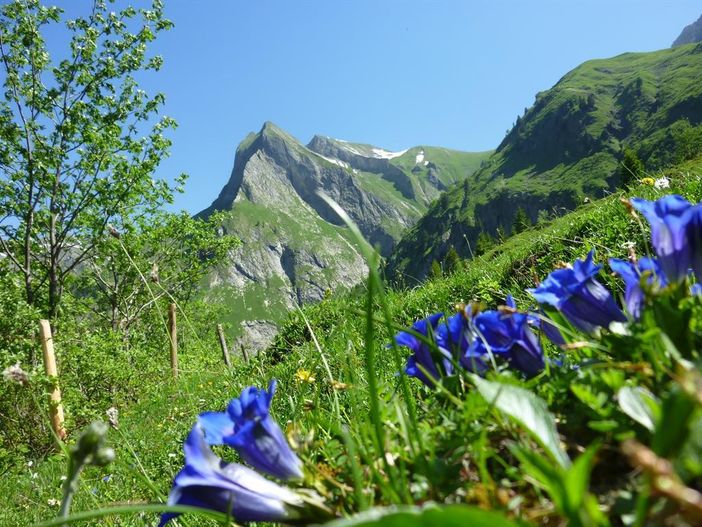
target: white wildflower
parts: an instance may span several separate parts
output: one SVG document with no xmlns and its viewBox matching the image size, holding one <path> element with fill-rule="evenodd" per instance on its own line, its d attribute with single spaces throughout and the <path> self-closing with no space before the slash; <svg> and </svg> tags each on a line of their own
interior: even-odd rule
<svg viewBox="0 0 702 527">
<path fill-rule="evenodd" d="M 670 186 L 670 179 L 664 176 L 663 177 L 656 179 L 654 183 L 654 188 L 658 189 L 659 190 L 664 189 L 668 189 Z"/>
<path fill-rule="evenodd" d="M 3 377 L 7 382 L 15 383 L 25 386 L 29 381 L 29 376 L 27 372 L 22 369 L 18 361 L 15 365 L 7 367 L 2 373 Z"/>
<path fill-rule="evenodd" d="M 111 407 L 107 410 L 106 411 L 106 415 L 108 416 L 109 424 L 115 428 L 117 428 L 119 424 L 119 412 L 117 408 L 115 407 Z"/>
</svg>

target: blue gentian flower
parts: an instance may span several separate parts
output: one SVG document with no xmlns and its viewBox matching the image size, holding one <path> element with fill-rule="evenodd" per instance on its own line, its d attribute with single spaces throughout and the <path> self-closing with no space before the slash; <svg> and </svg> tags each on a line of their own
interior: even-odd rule
<svg viewBox="0 0 702 527">
<path fill-rule="evenodd" d="M 469 327 L 468 320 L 462 311 L 449 317 L 437 327 L 435 335 L 436 343 L 439 348 L 447 351 L 453 356 L 457 357 L 466 350 L 469 344 Z"/>
<path fill-rule="evenodd" d="M 558 328 L 545 317 L 543 311 L 539 311 L 538 315 L 534 313 L 527 313 L 527 322 L 530 326 L 539 330 L 554 344 L 558 346 L 563 346 L 566 342 Z M 508 294 L 505 304 L 508 307 L 516 310 L 517 308 L 516 302 L 511 294 Z"/>
<path fill-rule="evenodd" d="M 645 257 L 641 259 L 635 264 L 625 260 L 617 259 L 613 258 L 609 260 L 609 264 L 613 271 L 621 277 L 625 283 L 625 301 L 628 311 L 634 319 L 639 320 L 642 307 L 644 303 L 644 293 L 641 286 L 642 274 L 647 273 L 646 283 L 650 285 L 656 284 L 659 288 L 667 286 L 667 279 L 663 272 L 657 260 Z"/>
<path fill-rule="evenodd" d="M 270 404 L 276 388 L 276 381 L 272 380 L 267 391 L 252 386 L 245 388 L 239 398 L 231 400 L 225 412 L 208 412 L 199 415 L 198 422 L 204 431 L 207 442 L 211 445 L 225 444 L 235 448 L 242 458 L 254 468 L 284 480 L 302 477 L 302 463 L 289 446 L 280 428 L 269 414 Z"/>
<path fill-rule="evenodd" d="M 175 478 L 168 500 L 168 505 L 188 505 L 230 514 L 238 523 L 249 522 L 278 522 L 287 523 L 300 518 L 305 504 L 302 498 L 292 491 L 266 479 L 251 469 L 235 463 L 228 464 L 219 459 L 208 446 L 201 428 L 196 424 L 191 431 L 184 445 L 185 457 L 185 465 Z M 160 527 L 179 514 L 175 513 L 166 513 L 161 516 Z"/>
<path fill-rule="evenodd" d="M 587 333 L 593 333 L 597 327 L 608 327 L 611 322 L 616 321 L 624 322 L 626 318 L 616 304 L 610 292 L 594 278 L 602 267 L 593 263 L 594 251 L 590 251 L 585 260 L 576 260 L 572 268 L 558 269 L 554 271 L 536 288 L 528 290 L 539 303 L 550 305 L 557 309 L 577 328 Z"/>
<path fill-rule="evenodd" d="M 475 313 L 470 303 L 461 311 L 447 318 L 446 322 L 439 325 L 436 331 L 436 342 L 440 350 L 448 354 L 464 368 L 469 371 L 482 374 L 489 368 L 486 361 L 487 356 L 484 349 L 471 346 L 477 338 L 474 325 Z"/>
<path fill-rule="evenodd" d="M 444 374 L 449 375 L 453 372 L 450 352 L 444 349 L 438 349 L 442 357 L 439 366 L 432 355 L 430 347 L 411 333 L 402 331 L 395 335 L 395 342 L 400 346 L 404 346 L 412 350 L 412 355 L 408 358 L 405 370 L 407 375 L 417 378 L 429 387 L 434 387 L 436 380 L 441 379 L 442 373 L 438 370 L 441 366 Z M 427 336 L 431 333 L 435 333 L 439 321 L 444 313 L 436 313 L 427 318 L 416 322 L 411 329 L 420 335 Z M 428 373 L 430 378 L 421 370 L 420 365 Z"/>
<path fill-rule="evenodd" d="M 686 278 L 691 262 L 691 248 L 688 239 L 688 227 L 691 205 L 687 200 L 677 195 L 667 195 L 654 202 L 636 198 L 631 199 L 632 206 L 644 215 L 651 228 L 652 244 L 657 255 L 663 272 L 669 281 L 673 283 L 679 283 Z"/>
<path fill-rule="evenodd" d="M 474 322 L 478 335 L 465 356 L 468 363 L 475 363 L 478 358 L 485 358 L 489 351 L 495 356 L 506 360 L 509 366 L 522 372 L 528 376 L 534 376 L 543 370 L 545 365 L 543 352 L 536 336 L 528 326 L 528 315 L 524 313 L 506 313 L 498 311 L 484 311 L 475 317 Z"/>
</svg>

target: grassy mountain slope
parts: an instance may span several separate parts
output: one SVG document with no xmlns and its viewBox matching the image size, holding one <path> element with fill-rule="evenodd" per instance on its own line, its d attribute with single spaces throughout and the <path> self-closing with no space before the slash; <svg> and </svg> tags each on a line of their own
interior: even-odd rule
<svg viewBox="0 0 702 527">
<path fill-rule="evenodd" d="M 331 424 L 347 423 L 357 441 L 370 443 L 373 432 L 368 420 L 369 402 L 364 364 L 365 317 L 362 297 L 333 297 L 302 310 L 320 346 L 314 344 L 308 326 L 300 313 L 291 314 L 273 349 L 247 364 L 237 361 L 230 371 L 214 360 L 210 350 L 184 354 L 181 375 L 177 381 L 160 377 L 143 379 L 146 392 L 140 401 L 120 410 L 120 428 L 111 435 L 117 454 L 116 462 L 104 469 L 88 468 L 74 503 L 74 511 L 92 509 L 104 503 L 165 500 L 173 477 L 183 464 L 181 443 L 199 412 L 224 409 L 227 401 L 247 385 L 265 386 L 272 377 L 280 381 L 271 412 L 279 423 L 291 422 L 287 429 L 306 465 L 314 470 L 318 490 L 341 511 L 354 507 L 353 472 L 343 439 Z M 562 261 L 571 261 L 595 247 L 599 263 L 610 257 L 625 257 L 632 241 L 644 255 L 647 236 L 618 200 L 633 195 L 654 199 L 663 193 L 645 185 L 583 206 L 547 224 L 515 236 L 450 277 L 429 281 L 410 291 L 388 291 L 387 301 L 397 325 L 406 325 L 437 310 L 451 310 L 456 302 L 478 300 L 492 306 L 503 301 L 508 291 L 516 295 L 519 305 L 529 305 L 524 290 Z M 553 507 L 543 506 L 543 499 L 529 494 L 522 470 L 512 465 L 504 446 L 511 438 L 529 442 L 528 436 L 514 425 L 496 426 L 492 411 L 474 391 L 466 391 L 464 407 L 458 408 L 415 382 L 410 384 L 420 418 L 419 433 L 429 453 L 431 477 L 409 487 L 415 501 L 462 502 L 509 510 L 540 525 L 553 525 Z M 31 467 L 24 465 L 8 468 L 0 483 L 0 494 L 6 497 L 6 506 L 0 509 L 0 525 L 27 525 L 55 516 L 65 458 L 60 454 Z M 379 324 L 371 345 L 376 349 L 382 419 L 386 422 L 387 447 L 401 466 L 405 462 L 407 425 L 398 406 L 397 379 L 390 351 L 384 346 L 392 336 Z M 671 192 L 677 192 L 696 202 L 702 198 L 702 158 L 666 172 L 671 180 Z M 605 497 L 608 487 L 618 483 L 608 479 L 607 464 L 618 465 L 619 450 L 602 449 L 591 487 Z M 508 485 L 510 496 L 525 497 L 513 511 L 505 501 L 485 499 L 486 485 L 494 492 L 495 481 L 502 487 Z M 561 418 L 557 426 L 563 434 L 582 429 L 587 434 L 589 429 L 583 423 Z M 142 525 L 146 520 L 141 516 L 128 516 L 115 521 L 117 525 Z M 547 399 L 550 384 L 538 379 L 531 386 Z M 299 380 L 295 372 L 307 369 L 314 378 L 311 382 Z M 202 335 L 206 345 L 216 348 L 215 335 Z M 608 285 L 621 296 L 621 283 L 611 279 Z M 374 463 L 362 448 L 358 454 L 363 463 Z M 327 375 L 347 386 L 334 389 Z M 367 498 L 379 504 L 384 500 L 370 491 Z M 373 307 L 376 318 L 383 316 L 378 306 Z M 341 408 L 339 417 L 335 411 L 336 400 Z M 614 501 L 602 500 L 609 507 Z"/>
<path fill-rule="evenodd" d="M 480 232 L 495 233 L 498 227 L 509 233 L 518 207 L 522 207 L 534 222 L 540 214 L 558 215 L 577 206 L 586 197 L 596 197 L 614 189 L 619 183 L 619 165 L 624 147 L 633 148 L 650 171 L 690 158 L 702 145 L 702 46 L 695 44 L 651 53 L 627 53 L 613 58 L 588 61 L 566 75 L 551 89 L 537 95 L 534 105 L 521 116 L 495 152 L 471 180 L 454 186 L 432 204 L 427 213 L 401 240 L 389 262 L 390 274 L 396 278 L 407 275 L 407 283 L 425 276 L 433 259 L 441 260 L 452 245 L 462 254 L 469 255 Z"/>
</svg>

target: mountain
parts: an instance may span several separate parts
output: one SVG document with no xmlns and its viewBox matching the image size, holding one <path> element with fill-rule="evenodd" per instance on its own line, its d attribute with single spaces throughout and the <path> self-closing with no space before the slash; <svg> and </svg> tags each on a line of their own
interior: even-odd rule
<svg viewBox="0 0 702 527">
<path fill-rule="evenodd" d="M 675 47 L 683 45 L 702 41 L 702 15 L 695 22 L 685 27 L 681 33 L 673 43 L 671 47 Z"/>
<path fill-rule="evenodd" d="M 579 205 L 587 198 L 600 196 L 620 185 L 619 169 L 624 148 L 632 148 L 650 171 L 693 157 L 702 147 L 702 129 L 698 126 L 702 120 L 702 44 L 692 44 L 650 53 L 627 53 L 613 58 L 588 61 L 567 74 L 552 88 L 537 95 L 534 105 L 521 116 L 490 158 L 473 177 L 451 188 L 434 203 L 422 219 L 404 235 L 389 260 L 387 272 L 392 279 L 409 284 L 426 276 L 433 260 L 441 261 L 452 246 L 462 255 L 471 256 L 480 232 L 496 235 L 498 228 L 509 234 L 517 211 L 523 208 L 533 223 L 540 217 L 558 215 Z"/>
<path fill-rule="evenodd" d="M 317 136 L 306 146 L 272 123 L 265 123 L 260 133 L 250 133 L 238 147 L 230 179 L 210 206 L 197 215 L 206 218 L 215 211 L 228 211 L 221 230 L 239 237 L 243 243 L 231 256 L 230 264 L 215 271 L 208 283 L 209 295 L 222 295 L 231 307 L 229 320 L 235 327 L 234 333 L 246 332 L 245 345 L 252 346 L 251 341 L 266 341 L 265 336 L 275 332 L 270 327 L 297 306 L 320 300 L 334 290 L 352 288 L 364 279 L 367 269 L 348 232 L 336 215 L 317 194 L 320 189 L 339 203 L 357 224 L 368 241 L 379 248 L 383 255 L 389 255 L 403 232 L 418 220 L 441 191 L 472 174 L 490 153 L 467 153 L 440 148 L 420 146 L 400 152 L 391 152 L 372 146 Z"/>
</svg>

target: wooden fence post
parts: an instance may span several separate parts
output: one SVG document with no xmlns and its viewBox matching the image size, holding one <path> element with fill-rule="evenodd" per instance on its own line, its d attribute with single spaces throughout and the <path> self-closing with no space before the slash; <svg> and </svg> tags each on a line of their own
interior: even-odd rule
<svg viewBox="0 0 702 527">
<path fill-rule="evenodd" d="M 170 354 L 172 373 L 174 378 L 178 378 L 178 355 L 177 332 L 176 307 L 176 303 L 171 303 L 169 306 L 168 329 L 170 344 Z"/>
<path fill-rule="evenodd" d="M 58 383 L 58 376 L 51 328 L 48 320 L 39 320 L 39 327 L 45 371 L 48 377 L 51 378 L 54 385 L 50 394 L 50 416 L 52 428 L 58 437 L 63 440 L 66 436 L 66 432 L 64 426 L 64 415 L 60 389 Z"/>
<path fill-rule="evenodd" d="M 242 344 L 241 343 L 240 349 L 245 362 L 249 363 L 249 357 L 248 352 L 244 345 Z"/>
<path fill-rule="evenodd" d="M 217 330 L 225 364 L 227 368 L 231 368 L 230 358 L 225 336 L 223 328 L 221 324 L 217 324 Z"/>
</svg>

